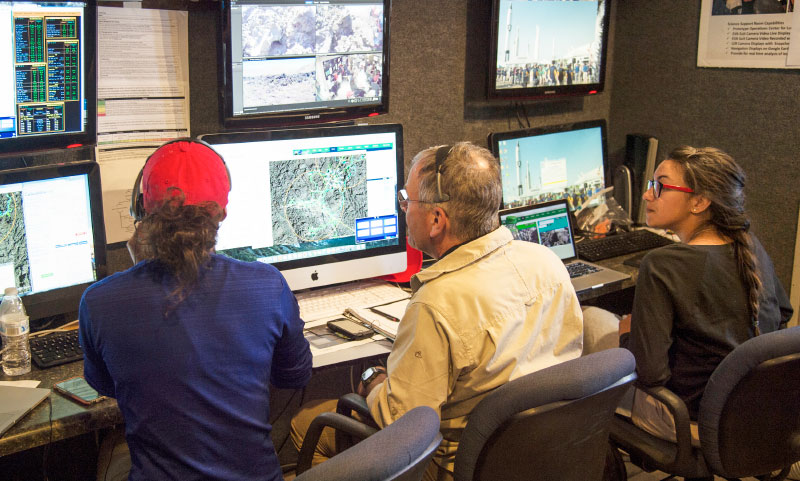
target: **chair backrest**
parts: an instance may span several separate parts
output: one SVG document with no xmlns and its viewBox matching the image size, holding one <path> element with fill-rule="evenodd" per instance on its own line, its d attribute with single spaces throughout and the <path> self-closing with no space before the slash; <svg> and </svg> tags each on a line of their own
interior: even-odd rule
<svg viewBox="0 0 800 481">
<path fill-rule="evenodd" d="M 485 397 L 472 412 L 460 439 L 455 461 L 454 476 L 455 481 L 535 479 L 583 480 L 601 479 L 608 445 L 608 432 L 613 413 L 620 399 L 636 377 L 634 357 L 628 350 L 615 348 L 568 361 L 516 379 L 500 387 Z"/>
<path fill-rule="evenodd" d="M 710 378 L 701 401 L 698 420 L 701 445 L 706 462 L 716 474 L 726 477 L 741 477 L 765 474 L 785 467 L 800 459 L 800 326 L 757 336 L 738 346 L 718 365 Z"/>
<path fill-rule="evenodd" d="M 436 412 L 428 406 L 420 406 L 409 411 L 391 424 L 325 462 L 315 466 L 295 478 L 298 481 L 348 481 L 352 480 L 369 481 L 417 481 L 421 480 L 427 466 L 442 439 L 439 429 L 440 421 Z"/>
</svg>

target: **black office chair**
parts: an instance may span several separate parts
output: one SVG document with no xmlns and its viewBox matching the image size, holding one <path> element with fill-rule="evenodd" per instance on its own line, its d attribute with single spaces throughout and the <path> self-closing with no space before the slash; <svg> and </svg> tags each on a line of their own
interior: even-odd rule
<svg viewBox="0 0 800 481">
<path fill-rule="evenodd" d="M 601 479 L 608 447 L 608 432 L 615 408 L 635 377 L 635 360 L 628 350 L 614 348 L 565 362 L 516 379 L 498 388 L 483 399 L 470 414 L 467 425 L 460 439 L 455 461 L 454 481 L 489 480 L 513 480 L 550 479 L 583 481 Z"/>
<path fill-rule="evenodd" d="M 420 406 L 409 411 L 394 422 L 383 429 L 379 430 L 338 413 L 324 413 L 317 416 L 312 423 L 303 442 L 298 460 L 296 481 L 381 481 L 385 480 L 402 481 L 420 481 L 442 438 L 439 432 L 439 418 L 434 410 L 426 406 Z M 358 438 L 364 439 L 321 464 L 311 467 L 311 459 L 322 429 L 328 425 L 338 431 L 345 431 Z"/>
<path fill-rule="evenodd" d="M 677 443 L 660 439 L 635 426 L 626 416 L 615 416 L 610 438 L 631 456 L 631 461 L 648 471 L 657 470 L 687 478 L 709 478 L 716 475 L 731 479 L 750 476 L 775 480 L 784 479 L 795 461 L 800 460 L 800 326 L 757 336 L 747 341 L 736 348 L 718 365 L 708 382 L 701 401 L 698 419 L 700 447 L 692 447 L 688 410 L 682 400 L 666 388 L 640 388 L 666 405 L 675 418 Z M 774 478 L 769 473 L 781 470 Z"/>
</svg>

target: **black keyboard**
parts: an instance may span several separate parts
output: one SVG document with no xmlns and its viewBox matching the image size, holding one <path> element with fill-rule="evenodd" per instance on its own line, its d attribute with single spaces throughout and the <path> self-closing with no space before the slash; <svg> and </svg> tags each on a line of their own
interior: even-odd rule
<svg viewBox="0 0 800 481">
<path fill-rule="evenodd" d="M 579 277 L 585 275 L 600 271 L 597 267 L 578 261 L 579 262 L 573 262 L 566 265 L 567 270 L 571 278 Z"/>
<path fill-rule="evenodd" d="M 595 239 L 586 239 L 577 244 L 578 256 L 585 260 L 592 261 L 596 261 L 664 246 L 674 243 L 672 240 L 647 230 L 638 230 Z"/>
<path fill-rule="evenodd" d="M 78 329 L 67 331 L 59 331 L 40 336 L 31 337 L 29 341 L 31 349 L 32 359 L 39 368 L 45 368 L 54 366 L 83 359 L 83 352 L 79 344 L 78 335 Z"/>
</svg>

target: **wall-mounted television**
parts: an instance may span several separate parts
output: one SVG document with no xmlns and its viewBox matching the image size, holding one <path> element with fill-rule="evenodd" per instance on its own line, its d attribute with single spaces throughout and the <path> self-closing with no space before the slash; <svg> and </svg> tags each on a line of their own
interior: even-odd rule
<svg viewBox="0 0 800 481">
<path fill-rule="evenodd" d="M 96 143 L 96 7 L 93 1 L 72 1 L 27 0 L 0 2 L 0 153 L 5 154 Z"/>
<path fill-rule="evenodd" d="M 233 0 L 222 3 L 222 97 L 223 121 L 226 127 L 253 128 L 327 122 L 371 116 L 388 112 L 389 56 L 389 30 L 390 0 L 336 0 L 324 1 L 292 0 Z"/>
<path fill-rule="evenodd" d="M 588 95 L 602 91 L 604 87 L 609 19 L 609 0 L 589 0 L 567 1 L 545 0 L 494 0 L 491 21 L 492 32 L 489 55 L 490 59 L 487 77 L 488 99 L 537 99 L 551 96 L 572 95 Z"/>
</svg>

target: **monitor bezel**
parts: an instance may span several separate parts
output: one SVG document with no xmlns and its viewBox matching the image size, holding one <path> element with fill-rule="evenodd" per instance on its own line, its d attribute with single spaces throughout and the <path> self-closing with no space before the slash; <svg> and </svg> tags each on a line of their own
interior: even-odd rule
<svg viewBox="0 0 800 481">
<path fill-rule="evenodd" d="M 104 278 L 107 273 L 106 242 L 102 203 L 102 192 L 99 166 L 94 160 L 70 163 L 56 164 L 0 171 L 0 185 L 28 182 L 87 174 L 93 235 L 96 279 L 90 282 L 21 296 L 28 316 L 33 320 L 76 312 L 85 289 L 95 282 Z"/>
<path fill-rule="evenodd" d="M 396 142 L 396 161 L 397 189 L 405 182 L 405 174 L 403 144 L 403 130 L 401 124 L 362 124 L 353 126 L 323 126 L 278 130 L 235 132 L 202 135 L 200 139 L 215 147 L 221 144 L 286 140 L 309 138 L 323 138 L 363 134 L 394 133 Z M 343 267 L 354 266 L 353 261 L 397 255 L 397 261 L 406 262 L 406 229 L 405 214 L 395 199 L 395 204 L 398 215 L 398 244 L 364 250 L 299 259 L 271 264 L 283 273 L 293 290 L 338 283 L 325 278 L 319 273 L 319 278 L 305 279 L 305 273 L 292 272 L 329 265 L 339 264 Z M 354 280 L 392 273 L 393 272 L 364 271 L 363 275 L 353 274 Z M 376 262 L 375 268 L 380 270 L 381 262 Z M 405 269 L 405 265 L 394 272 L 399 272 Z M 234 189 L 236 184 L 234 179 L 232 184 Z"/>
<path fill-rule="evenodd" d="M 611 173 L 608 156 L 607 135 L 607 124 L 605 119 L 595 119 L 593 120 L 583 121 L 552 125 L 542 126 L 531 128 L 511 131 L 497 132 L 493 132 L 488 135 L 488 144 L 492 153 L 502 165 L 499 152 L 499 145 L 501 141 L 506 141 L 537 136 L 582 130 L 599 127 L 601 134 L 601 143 L 604 187 L 614 184 L 610 178 Z M 503 202 L 502 207 L 507 209 L 505 202 Z"/>
<path fill-rule="evenodd" d="M 86 111 L 87 119 L 84 130 L 79 132 L 68 132 L 56 134 L 45 134 L 6 138 L 0 139 L 3 155 L 40 151 L 57 148 L 71 148 L 87 146 L 96 144 L 97 125 L 97 8 L 95 0 L 81 0 L 59 1 L 54 0 L 47 3 L 62 4 L 80 1 L 85 3 L 83 21 L 84 37 L 83 41 L 84 69 L 84 97 L 87 107 Z M 31 0 L 18 0 L 10 3 L 30 3 Z"/>
<path fill-rule="evenodd" d="M 278 128 L 345 121 L 388 113 L 389 101 L 390 57 L 389 53 L 391 0 L 380 0 L 383 4 L 382 95 L 380 103 L 375 104 L 329 107 L 318 106 L 302 109 L 233 116 L 233 90 L 231 43 L 231 1 L 221 2 L 221 22 L 218 58 L 220 59 L 220 106 L 222 122 L 225 128 L 238 129 L 255 129 Z"/>
<path fill-rule="evenodd" d="M 497 58 L 500 20 L 499 15 L 500 4 L 501 0 L 493 0 L 490 28 L 491 34 L 488 46 L 490 50 L 488 54 L 489 60 L 486 73 L 487 81 L 487 99 L 492 100 L 535 100 L 549 98 L 592 95 L 602 92 L 605 87 L 605 79 L 607 67 L 607 56 L 610 14 L 610 0 L 602 0 L 605 11 L 603 21 L 603 33 L 601 37 L 601 57 L 599 81 L 595 83 L 554 86 L 541 86 L 505 89 L 498 89 L 496 82 Z"/>
</svg>

